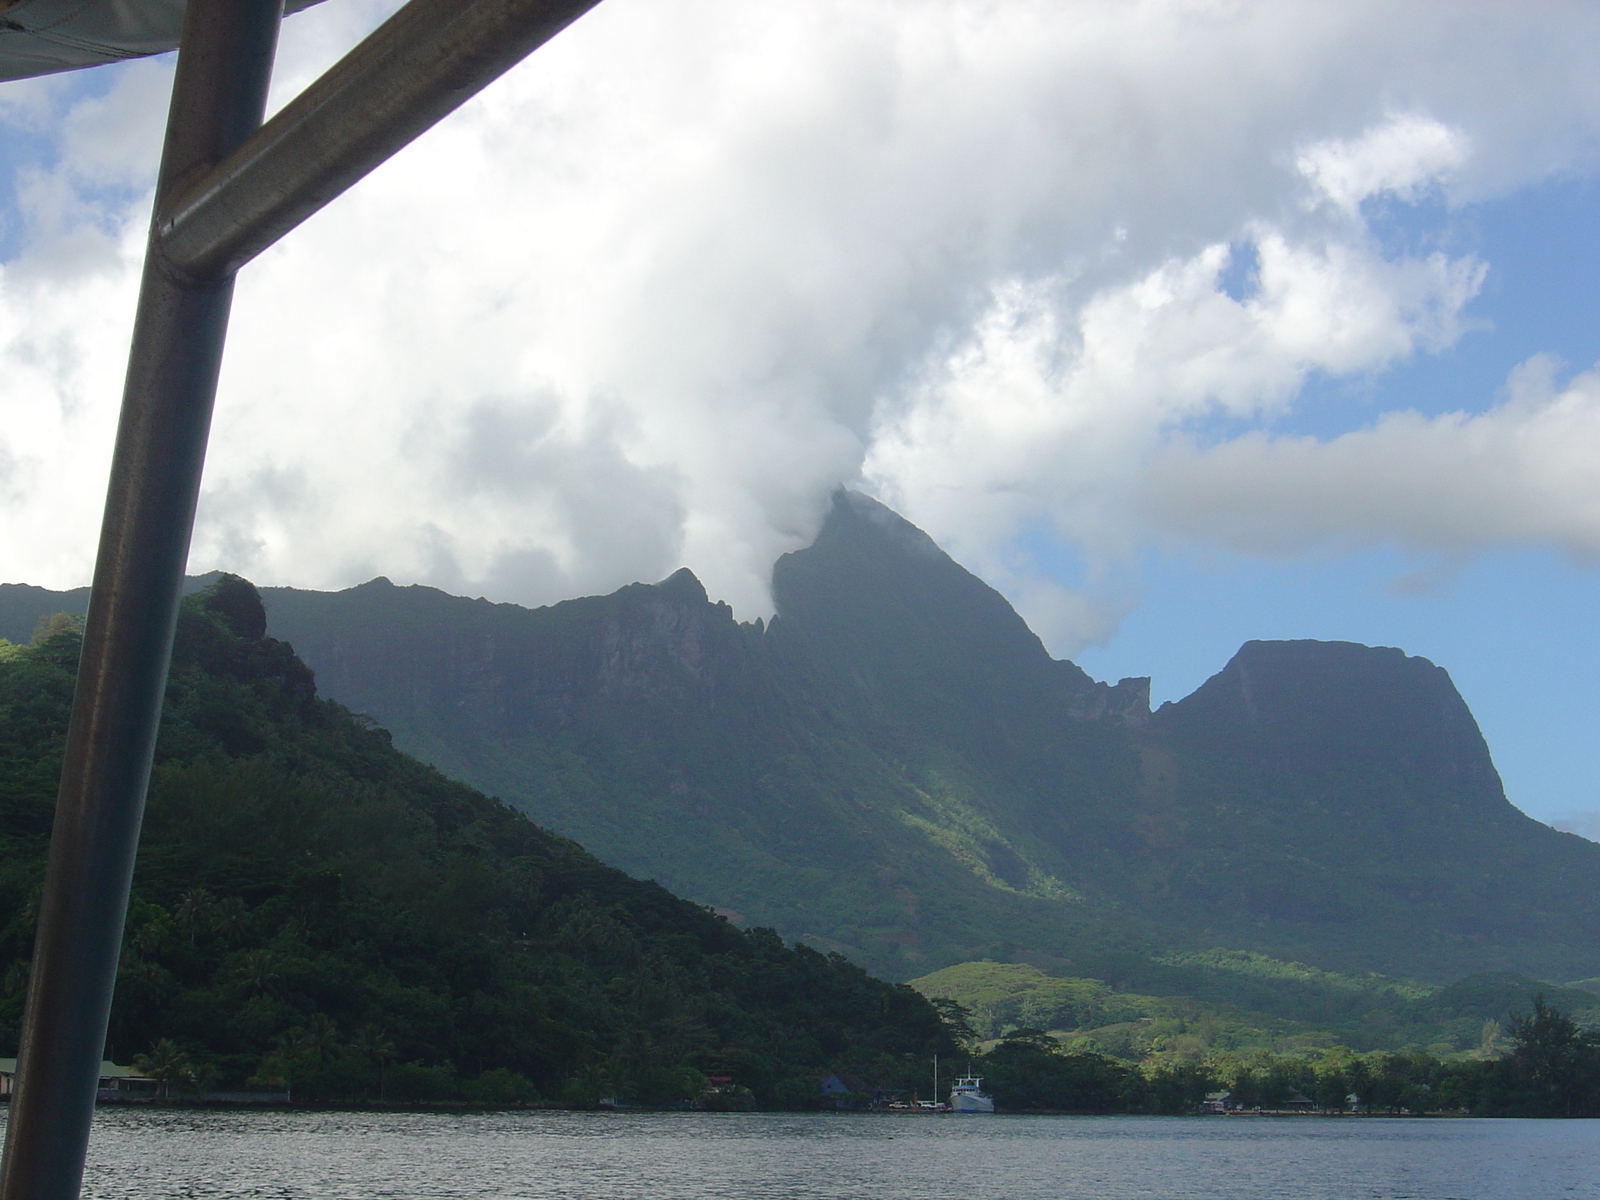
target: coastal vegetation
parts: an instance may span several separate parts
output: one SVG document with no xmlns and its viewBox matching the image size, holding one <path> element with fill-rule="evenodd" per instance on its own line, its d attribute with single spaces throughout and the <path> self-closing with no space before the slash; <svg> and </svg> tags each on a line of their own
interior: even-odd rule
<svg viewBox="0 0 1600 1200">
<path fill-rule="evenodd" d="M 1402 1113 L 1448 1112 L 1508 1116 L 1600 1116 L 1600 998 L 1583 989 L 1550 985 L 1505 972 L 1469 977 L 1445 988 L 1372 977 L 1336 977 L 1325 982 L 1362 998 L 1357 1017 L 1324 1025 L 1280 1019 L 1227 1004 L 1116 992 L 1099 980 L 1053 977 L 1028 964 L 977 962 L 944 969 L 912 983 L 934 1003 L 1003 1108 L 1091 1112 L 1175 1112 L 1196 1110 L 1208 1095 L 1230 1110 Z M 1233 956 L 1239 968 L 1275 976 L 1318 973 L 1299 964 L 1279 963 L 1253 956 Z"/>
<path fill-rule="evenodd" d="M 256 1089 L 308 1100 L 529 1102 L 791 1107 L 810 1103 L 821 1071 L 841 1070 L 908 1087 L 929 1055 L 956 1049 L 935 1011 L 916 991 L 877 980 L 840 956 L 787 946 L 769 929 L 740 930 L 721 917 L 611 868 L 500 803 L 394 750 L 387 732 L 316 694 L 312 674 L 285 643 L 267 637 L 260 598 L 248 582 L 226 576 L 183 602 L 111 1021 L 108 1056 L 140 1062 L 168 1094 Z M 70 623 L 56 623 L 29 646 L 0 646 L 0 1044 L 14 1047 L 80 637 Z"/>
<path fill-rule="evenodd" d="M 1600 1117 L 1600 1033 L 1585 1029 L 1537 996 L 1528 1013 L 1512 1017 L 1507 1033 L 1508 1052 L 1498 1057 L 1462 1055 L 1446 1060 L 1426 1051 L 1357 1053 L 1342 1045 L 1282 1052 L 1261 1048 L 1244 1053 L 1220 1052 L 1185 1058 L 1157 1053 L 1136 1064 L 1078 1043 L 1060 1041 L 1040 1029 L 1017 1028 L 970 1059 L 971 1069 L 985 1074 L 985 1087 L 1004 1111 L 1183 1113 L 1197 1111 L 1208 1102 L 1217 1112 L 1294 1111 L 1399 1115 L 1437 1113 L 1509 1117 Z"/>
<path fill-rule="evenodd" d="M 1017 1028 L 1046 1029 L 1060 1044 L 1103 1052 L 1127 1061 L 1149 1063 L 1196 1062 L 1210 1056 L 1267 1050 L 1300 1053 L 1347 1046 L 1353 1051 L 1425 1052 L 1441 1059 L 1498 1056 L 1509 1047 L 1508 1034 L 1513 1018 L 1530 1013 L 1538 997 L 1569 1014 L 1583 1028 L 1600 1030 L 1600 997 L 1588 990 L 1535 980 L 1510 972 L 1484 972 L 1444 986 L 1377 976 L 1344 975 L 1249 954 L 1216 951 L 1201 957 L 1216 969 L 1231 968 L 1241 979 L 1236 1002 L 1120 991 L 1097 979 L 1055 976 L 1027 963 L 972 962 L 949 967 L 911 982 L 937 1004 L 958 1004 L 972 1026 L 975 1045 L 1000 1040 Z M 1251 1008 L 1241 1000 L 1264 991 L 1280 996 L 1297 985 L 1305 990 L 1300 1010 L 1293 1019 Z"/>
<path fill-rule="evenodd" d="M 839 956 L 786 945 L 769 930 L 748 930 L 610 868 L 499 803 L 394 750 L 384 730 L 317 695 L 312 675 L 286 644 L 267 637 L 259 596 L 246 581 L 225 576 L 183 605 L 111 1029 L 110 1054 L 132 1059 L 171 1101 L 222 1090 L 273 1091 L 297 1101 L 808 1108 L 847 1106 L 926 1087 L 932 1055 L 982 1074 L 1003 1111 L 1184 1113 L 1223 1091 L 1234 1108 L 1281 1108 L 1296 1100 L 1329 1111 L 1584 1115 L 1600 1112 L 1600 1038 L 1514 975 L 1482 976 L 1447 987 L 1332 973 L 1236 951 L 1198 955 L 1202 968 L 1348 998 L 1367 1023 L 1313 1027 L 1214 1002 L 1122 992 L 1099 980 L 1049 975 L 1031 964 L 970 962 L 904 986 L 882 983 Z M 14 1041 L 79 638 L 72 621 L 45 621 L 30 646 L 0 645 L 0 903 L 1 1037 Z M 1380 1028 L 1437 1035 L 1489 1012 L 1474 1049 L 1361 1050 L 1339 1042 Z M 828 1073 L 867 1083 L 867 1092 L 826 1098 L 817 1084 Z M 1559 988 L 1552 993 L 1594 1024 L 1590 992 Z M 1191 971 L 1196 956 L 1176 955 L 1167 966 Z"/>
<path fill-rule="evenodd" d="M 1012 1110 L 1181 1112 L 1219 1091 L 1269 1107 L 1285 1094 L 1383 1111 L 1591 1112 L 1600 984 L 1600 957 L 1589 934 L 1600 905 L 1600 847 L 1531 823 L 1507 804 L 1473 720 L 1441 669 L 1393 651 L 1324 643 L 1253 643 L 1192 697 L 1151 714 L 1140 680 L 1109 687 L 1048 656 L 1007 603 L 881 505 L 842 495 L 816 544 L 777 564 L 775 620 L 741 625 L 688 574 L 535 611 L 376 582 L 332 596 L 269 588 L 221 575 L 183 603 L 108 1049 L 139 1064 L 171 1096 L 253 1088 L 302 1100 L 815 1107 L 828 1074 L 878 1095 L 924 1087 L 930 1056 L 963 1053 Z M 0 642 L 0 1054 L 14 1042 L 79 638 L 74 620 L 47 607 L 61 594 L 0 585 L 0 630 L 32 630 L 26 646 Z M 525 814 L 600 848 L 608 865 Z M 268 621 L 322 664 L 318 678 Z M 328 687 L 377 719 L 319 696 Z"/>
</svg>

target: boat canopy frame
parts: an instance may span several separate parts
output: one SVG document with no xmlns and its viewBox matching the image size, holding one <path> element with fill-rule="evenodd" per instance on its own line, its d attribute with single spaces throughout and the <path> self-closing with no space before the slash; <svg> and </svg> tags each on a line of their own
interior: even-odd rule
<svg viewBox="0 0 1600 1200">
<path fill-rule="evenodd" d="M 284 0 L 188 0 L 184 10 L 175 77 L 41 901 L 0 1176 L 0 1200 L 77 1200 L 81 1185 L 138 841 L 237 270 L 597 4 L 596 0 L 411 0 L 269 121 L 262 121 Z"/>
</svg>

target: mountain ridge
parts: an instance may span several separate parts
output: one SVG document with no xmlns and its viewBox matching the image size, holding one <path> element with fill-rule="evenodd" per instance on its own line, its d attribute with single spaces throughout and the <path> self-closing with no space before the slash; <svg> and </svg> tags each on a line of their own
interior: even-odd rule
<svg viewBox="0 0 1600 1200">
<path fill-rule="evenodd" d="M 770 930 L 741 930 L 650 882 L 630 878 L 487 796 L 394 749 L 389 734 L 316 694 L 311 673 L 286 644 L 271 638 L 256 589 L 226 575 L 181 605 L 111 1017 L 107 1058 L 150 1053 L 172 1084 L 185 1062 L 196 1090 L 258 1088 L 303 1100 L 543 1102 L 594 1108 L 603 1098 L 665 1106 L 814 1107 L 819 1072 L 856 1070 L 893 1086 L 915 1086 L 925 1055 L 956 1050 L 932 1006 L 842 960 L 784 946 Z M 0 644 L 0 1051 L 15 1052 L 81 634 L 67 627 L 24 649 Z M 715 1092 L 707 1075 L 737 1077 L 739 1093 Z"/>
<path fill-rule="evenodd" d="M 655 877 L 672 890 L 903 978 L 972 959 L 1015 960 L 1142 987 L 1204 986 L 1161 965 L 1174 954 L 1225 946 L 1338 970 L 1406 974 L 1442 981 L 1479 970 L 1514 969 L 1552 980 L 1600 976 L 1600 847 L 1538 825 L 1507 803 L 1480 732 L 1444 669 L 1395 649 L 1319 642 L 1250 642 L 1192 695 L 1149 712 L 1147 679 L 1102 683 L 1050 655 L 1001 595 L 952 561 L 924 533 L 869 498 L 841 492 L 815 542 L 774 565 L 774 620 L 741 624 L 689 574 L 532 610 L 376 580 L 336 594 L 262 588 L 272 632 L 299 648 L 327 693 L 385 724 L 403 749 L 506 800 L 629 872 Z"/>
</svg>

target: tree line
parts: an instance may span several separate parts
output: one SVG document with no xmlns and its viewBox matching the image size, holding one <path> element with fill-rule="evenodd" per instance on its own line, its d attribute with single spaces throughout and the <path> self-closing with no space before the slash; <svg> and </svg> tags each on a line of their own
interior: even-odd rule
<svg viewBox="0 0 1600 1200">
<path fill-rule="evenodd" d="M 820 1075 L 845 1072 L 889 1091 L 923 1087 L 932 1055 L 954 1062 L 974 1034 L 961 1008 L 876 979 L 839 956 L 786 945 L 770 930 L 743 930 L 653 884 L 629 878 L 493 800 L 395 751 L 383 729 L 316 695 L 313 677 L 288 646 L 267 637 L 260 599 L 246 581 L 226 576 L 182 608 L 113 1012 L 108 1055 L 140 1064 L 170 1099 L 228 1089 L 287 1093 L 297 1102 L 450 1102 L 792 1108 L 821 1107 Z M 1361 1110 L 1567 1116 L 1600 1113 L 1600 1042 L 1543 1001 L 1511 1027 L 1512 1052 L 1497 1061 L 1442 1062 L 1425 1054 L 1286 1056 L 1138 1066 L 1104 1054 L 1065 1049 L 1039 1030 L 1015 1030 L 972 1062 L 1004 1110 L 1185 1113 L 1216 1089 L 1272 1109 L 1294 1090 L 1332 1110 L 1353 1093 Z M 71 621 L 49 621 L 27 648 L 0 644 L 0 1053 L 15 1044 L 79 643 Z"/>
<path fill-rule="evenodd" d="M 1258 1052 L 1239 1060 L 1225 1055 L 1209 1061 L 1130 1063 L 1100 1053 L 1064 1047 L 1045 1031 L 1024 1028 L 1011 1031 L 986 1053 L 970 1056 L 971 1069 L 986 1076 L 985 1087 L 1003 1110 L 1093 1113 L 1178 1113 L 1198 1111 L 1207 1095 L 1226 1091 L 1228 1106 L 1244 1110 L 1283 1111 L 1296 1101 L 1308 1101 L 1317 1111 L 1380 1114 L 1450 1113 L 1513 1117 L 1587 1117 L 1600 1115 L 1600 1032 L 1582 1028 L 1539 996 L 1529 1014 L 1512 1017 L 1509 1030 L 1510 1051 L 1498 1059 L 1466 1058 L 1444 1060 L 1426 1052 L 1357 1054 L 1341 1046 L 1316 1055 Z M 952 1000 L 934 1001 L 953 1036 L 970 1046 L 975 1038 L 964 1009 Z"/>
<path fill-rule="evenodd" d="M 316 694 L 313 677 L 287 645 L 267 637 L 260 598 L 248 582 L 227 576 L 182 606 L 111 1020 L 107 1056 L 141 1063 L 172 1099 L 216 1090 L 286 1092 L 296 1101 L 451 1101 L 793 1107 L 807 1104 L 830 1069 L 910 1084 L 927 1056 L 956 1049 L 933 1008 L 913 990 L 876 979 L 841 957 L 786 945 L 770 930 L 744 930 L 652 883 L 631 879 L 495 801 L 394 750 L 385 731 Z M 27 647 L 0 646 L 0 1054 L 15 1045 L 80 637 L 70 623 L 56 623 Z"/>
</svg>

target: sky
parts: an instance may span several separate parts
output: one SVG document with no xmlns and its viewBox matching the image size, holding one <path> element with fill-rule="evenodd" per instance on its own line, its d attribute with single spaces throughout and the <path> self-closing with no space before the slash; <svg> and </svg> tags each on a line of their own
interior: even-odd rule
<svg viewBox="0 0 1600 1200">
<path fill-rule="evenodd" d="M 1481 723 L 1512 800 L 1535 817 L 1600 835 L 1600 635 L 1600 14 L 1592 4 L 987 0 L 604 0 L 600 7 L 241 272 L 190 568 L 234 570 L 264 584 L 341 588 L 377 575 L 530 605 L 606 591 L 688 565 L 745 620 L 769 614 L 771 562 L 810 541 L 837 486 L 859 487 L 894 507 L 1010 598 L 1052 650 L 1105 679 L 1149 674 L 1157 702 L 1187 695 L 1250 638 L 1329 638 L 1397 646 L 1446 666 Z M 0 86 L 0 579 L 68 588 L 90 575 L 172 62 L 168 57 Z M 271 106 L 296 93 L 390 10 L 371 0 L 329 0 L 285 22 Z"/>
</svg>

